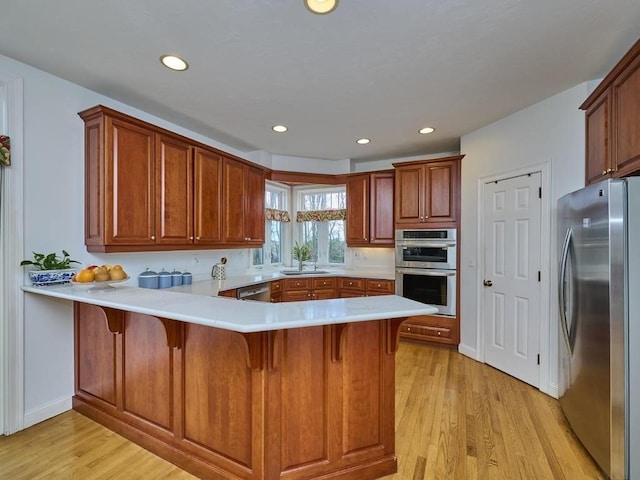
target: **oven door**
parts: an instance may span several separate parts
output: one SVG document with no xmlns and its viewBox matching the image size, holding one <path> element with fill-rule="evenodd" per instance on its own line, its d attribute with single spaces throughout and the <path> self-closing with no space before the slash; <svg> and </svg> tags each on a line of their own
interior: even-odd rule
<svg viewBox="0 0 640 480">
<path fill-rule="evenodd" d="M 456 270 L 450 270 L 429 269 L 407 268 L 396 268 L 396 294 L 400 296 L 433 306 L 438 308 L 438 314 L 452 316 L 456 316 Z"/>
<path fill-rule="evenodd" d="M 456 269 L 456 249 L 455 242 L 444 242 L 432 241 L 434 242 L 396 241 L 396 267 L 448 269 Z"/>
</svg>

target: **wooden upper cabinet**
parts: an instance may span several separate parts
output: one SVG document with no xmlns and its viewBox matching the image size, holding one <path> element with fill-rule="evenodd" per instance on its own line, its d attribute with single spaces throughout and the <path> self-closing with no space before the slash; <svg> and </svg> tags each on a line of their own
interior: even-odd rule
<svg viewBox="0 0 640 480">
<path fill-rule="evenodd" d="M 394 172 L 376 172 L 348 176 L 346 182 L 347 204 L 346 231 L 346 243 L 350 246 L 387 246 L 392 247 L 394 243 L 393 204 L 394 194 Z"/>
<path fill-rule="evenodd" d="M 346 193 L 347 197 L 346 204 L 346 242 L 348 246 L 369 246 L 369 224 L 370 220 L 369 209 L 369 186 L 370 178 L 369 174 L 350 175 L 346 181 Z"/>
<path fill-rule="evenodd" d="M 598 181 L 612 173 L 614 168 L 611 164 L 610 145 L 610 135 L 609 128 L 611 120 L 610 113 L 610 99 L 609 92 L 607 89 L 601 96 L 586 112 L 586 162 L 585 167 L 586 185 Z"/>
<path fill-rule="evenodd" d="M 214 244 L 222 242 L 222 193 L 223 157 L 217 153 L 197 147 L 194 152 L 194 211 L 195 233 L 194 244 Z"/>
<path fill-rule="evenodd" d="M 460 161 L 464 156 L 456 156 L 433 160 L 393 164 L 396 168 L 395 177 L 395 223 L 397 228 L 438 228 L 455 227 L 459 214 L 460 180 Z"/>
<path fill-rule="evenodd" d="M 372 246 L 386 246 L 395 247 L 394 222 L 394 172 L 377 172 L 370 175 L 370 205 L 369 209 L 370 215 L 370 234 L 369 241 Z"/>
<path fill-rule="evenodd" d="M 636 48 L 635 56 L 633 60 L 620 76 L 614 81 L 611 90 L 613 109 L 613 139 L 615 170 L 616 176 L 624 176 L 629 174 L 636 173 L 640 170 L 640 48 Z M 640 46 L 640 42 L 636 45 Z"/>
<path fill-rule="evenodd" d="M 92 177 L 88 185 L 96 184 L 96 192 L 87 188 L 85 194 L 89 197 L 88 205 L 98 207 L 87 214 L 94 216 L 85 226 L 95 226 L 96 231 L 87 233 L 88 245 L 153 245 L 155 241 L 156 222 L 155 203 L 155 136 L 154 131 L 143 126 L 116 118 L 107 117 L 96 120 L 98 124 L 103 130 L 95 136 L 90 133 L 87 147 L 92 150 L 88 158 L 89 162 L 86 173 L 99 177 L 100 185 Z M 98 154 L 104 150 L 104 158 Z"/>
<path fill-rule="evenodd" d="M 182 245 L 191 243 L 193 239 L 193 147 L 185 141 L 165 134 L 156 134 L 156 156 L 155 180 L 156 202 L 156 244 L 173 244 Z"/>
<path fill-rule="evenodd" d="M 224 217 L 223 239 L 225 243 L 232 244 L 259 245 L 264 244 L 265 226 L 265 209 L 264 205 L 265 189 L 264 172 L 259 169 L 238 161 L 225 157 L 223 171 L 223 197 Z"/>
<path fill-rule="evenodd" d="M 97 106 L 79 113 L 85 124 L 85 242 L 88 251 L 99 252 L 172 250 L 189 248 L 258 246 L 264 242 L 264 170 L 247 162 L 228 158 L 216 150 L 191 140 L 103 106 Z"/>
<path fill-rule="evenodd" d="M 640 172 L 640 103 L 640 39 L 618 63 L 579 108 L 585 110 L 586 132 L 586 149 L 585 180 L 586 185 L 610 177 L 623 177 Z"/>
</svg>

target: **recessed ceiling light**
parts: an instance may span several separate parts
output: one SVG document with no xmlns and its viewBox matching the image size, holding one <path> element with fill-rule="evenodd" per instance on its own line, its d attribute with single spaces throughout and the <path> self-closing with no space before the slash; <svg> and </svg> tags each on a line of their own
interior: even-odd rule
<svg viewBox="0 0 640 480">
<path fill-rule="evenodd" d="M 287 131 L 288 129 L 286 126 L 282 125 L 274 125 L 272 128 L 272 130 L 278 133 L 283 133 Z"/>
<path fill-rule="evenodd" d="M 321 14 L 326 14 L 330 13 L 336 9 L 338 5 L 338 0 L 304 0 L 305 5 L 312 13 Z"/>
<path fill-rule="evenodd" d="M 366 138 L 360 138 L 355 142 L 361 145 L 364 145 L 370 143 L 370 139 Z"/>
<path fill-rule="evenodd" d="M 431 127 L 423 127 L 425 128 L 421 128 L 418 132 L 421 134 L 426 134 L 431 133 L 435 131 L 435 129 Z"/>
<path fill-rule="evenodd" d="M 161 63 L 166 67 L 172 70 L 179 71 L 183 71 L 188 69 L 189 67 L 188 63 L 183 59 L 177 56 L 173 55 L 164 55 L 160 57 Z"/>
</svg>

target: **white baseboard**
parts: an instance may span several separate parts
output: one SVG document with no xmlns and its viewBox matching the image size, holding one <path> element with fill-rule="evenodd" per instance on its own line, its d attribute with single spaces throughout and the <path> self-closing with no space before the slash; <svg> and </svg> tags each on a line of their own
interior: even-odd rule
<svg viewBox="0 0 640 480">
<path fill-rule="evenodd" d="M 29 427 L 58 415 L 72 409 L 72 397 L 70 396 L 56 400 L 25 413 L 24 420 L 24 427 L 25 429 Z"/>
<path fill-rule="evenodd" d="M 478 353 L 476 349 L 461 343 L 461 344 L 458 345 L 458 349 L 459 353 L 478 361 L 482 361 L 477 357 Z"/>
<path fill-rule="evenodd" d="M 547 388 L 544 389 L 540 388 L 541 392 L 546 394 L 554 398 L 558 399 L 559 397 L 559 388 L 557 384 L 549 384 L 548 383 Z"/>
</svg>

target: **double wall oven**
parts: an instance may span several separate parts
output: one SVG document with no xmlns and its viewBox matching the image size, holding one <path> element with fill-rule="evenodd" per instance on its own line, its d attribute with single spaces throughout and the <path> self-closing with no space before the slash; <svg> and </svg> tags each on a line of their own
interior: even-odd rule
<svg viewBox="0 0 640 480">
<path fill-rule="evenodd" d="M 417 301 L 434 306 L 438 309 L 438 315 L 456 316 L 456 229 L 421 229 L 419 230 L 396 230 L 395 242 L 396 294 Z"/>
</svg>

